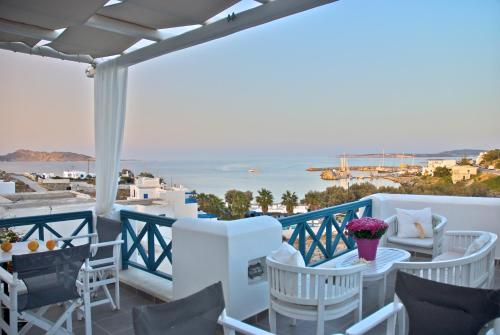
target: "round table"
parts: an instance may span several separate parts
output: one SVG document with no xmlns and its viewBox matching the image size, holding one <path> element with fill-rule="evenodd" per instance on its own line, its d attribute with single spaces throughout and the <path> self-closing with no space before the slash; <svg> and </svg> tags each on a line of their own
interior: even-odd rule
<svg viewBox="0 0 500 335">
<path fill-rule="evenodd" d="M 409 252 L 401 249 L 381 247 L 377 249 L 377 255 L 375 260 L 367 263 L 365 270 L 363 272 L 363 282 L 366 283 L 374 281 L 380 281 L 379 298 L 379 307 L 383 307 L 386 294 L 387 277 L 392 269 L 394 263 L 402 261 L 408 261 L 411 256 Z M 318 268 L 349 267 L 355 265 L 360 264 L 357 250 L 353 250 L 332 260 L 319 265 Z"/>
</svg>

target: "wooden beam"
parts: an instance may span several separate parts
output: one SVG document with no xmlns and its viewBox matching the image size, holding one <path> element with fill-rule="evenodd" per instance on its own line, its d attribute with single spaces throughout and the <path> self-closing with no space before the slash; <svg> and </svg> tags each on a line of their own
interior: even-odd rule
<svg viewBox="0 0 500 335">
<path fill-rule="evenodd" d="M 237 14 L 234 20 L 227 21 L 225 18 L 177 36 L 169 38 L 160 42 L 125 54 L 115 59 L 119 65 L 125 66 L 129 66 L 143 62 L 166 54 L 233 34 L 240 31 L 304 11 L 310 9 L 336 1 L 337 0 L 275 0 Z"/>
</svg>

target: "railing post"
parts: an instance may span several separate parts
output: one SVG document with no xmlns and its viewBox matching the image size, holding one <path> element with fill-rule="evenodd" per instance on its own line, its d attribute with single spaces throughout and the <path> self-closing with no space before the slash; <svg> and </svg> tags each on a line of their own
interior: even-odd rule
<svg viewBox="0 0 500 335">
<path fill-rule="evenodd" d="M 299 250 L 303 257 L 305 258 L 306 254 L 306 230 L 305 225 L 308 223 L 306 222 L 299 224 L 300 228 L 299 235 Z"/>
<path fill-rule="evenodd" d="M 155 263 L 155 254 L 154 237 L 153 224 L 149 222 L 146 222 L 147 227 L 148 245 L 148 255 L 147 266 L 148 270 L 153 271 Z"/>
<path fill-rule="evenodd" d="M 39 236 L 39 240 L 42 241 L 44 241 L 44 227 L 45 223 L 40 223 L 42 224 L 37 224 Z"/>
<path fill-rule="evenodd" d="M 328 258 L 332 258 L 334 253 L 334 250 L 332 250 L 332 216 L 329 216 L 323 219 L 326 220 L 326 228 L 325 226 L 326 232 L 325 242 L 326 244 L 326 249 L 328 256 Z"/>
<path fill-rule="evenodd" d="M 130 224 L 128 219 L 123 217 L 123 215 L 121 215 L 122 229 L 122 236 L 123 244 L 121 245 L 122 263 L 122 269 L 127 271 L 128 267 L 128 257 L 127 259 L 128 244 L 127 225 L 129 225 Z"/>
</svg>

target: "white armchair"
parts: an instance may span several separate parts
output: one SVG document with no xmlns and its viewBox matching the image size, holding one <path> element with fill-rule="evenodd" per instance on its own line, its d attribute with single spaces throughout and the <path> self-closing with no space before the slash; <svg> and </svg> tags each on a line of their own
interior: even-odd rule
<svg viewBox="0 0 500 335">
<path fill-rule="evenodd" d="M 433 214 L 432 217 L 433 233 L 433 237 L 420 239 L 421 238 L 405 238 L 397 236 L 398 228 L 398 221 L 396 215 L 389 217 L 385 221 L 389 226 L 387 231 L 384 235 L 381 240 L 383 246 L 399 248 L 404 250 L 422 253 L 432 255 L 433 259 L 442 252 L 444 229 L 447 223 L 446 217 L 437 214 Z"/>
<path fill-rule="evenodd" d="M 276 332 L 276 313 L 295 319 L 317 321 L 317 330 L 316 334 L 320 335 L 324 334 L 324 321 L 336 319 L 353 312 L 357 321 L 361 320 L 363 283 L 362 275 L 365 265 L 358 265 L 347 268 L 331 268 L 327 269 L 293 266 L 279 263 L 267 256 L 268 280 L 270 291 L 269 321 L 272 334 Z"/>
</svg>

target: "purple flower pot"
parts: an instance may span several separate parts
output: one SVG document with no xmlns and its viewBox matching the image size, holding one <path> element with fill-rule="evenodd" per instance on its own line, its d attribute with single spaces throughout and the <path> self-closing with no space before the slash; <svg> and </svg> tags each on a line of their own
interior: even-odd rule
<svg viewBox="0 0 500 335">
<path fill-rule="evenodd" d="M 360 239 L 356 238 L 356 241 L 358 249 L 358 254 L 359 258 L 362 258 L 368 261 L 372 261 L 376 259 L 377 248 L 379 243 L 379 239 Z"/>
</svg>

